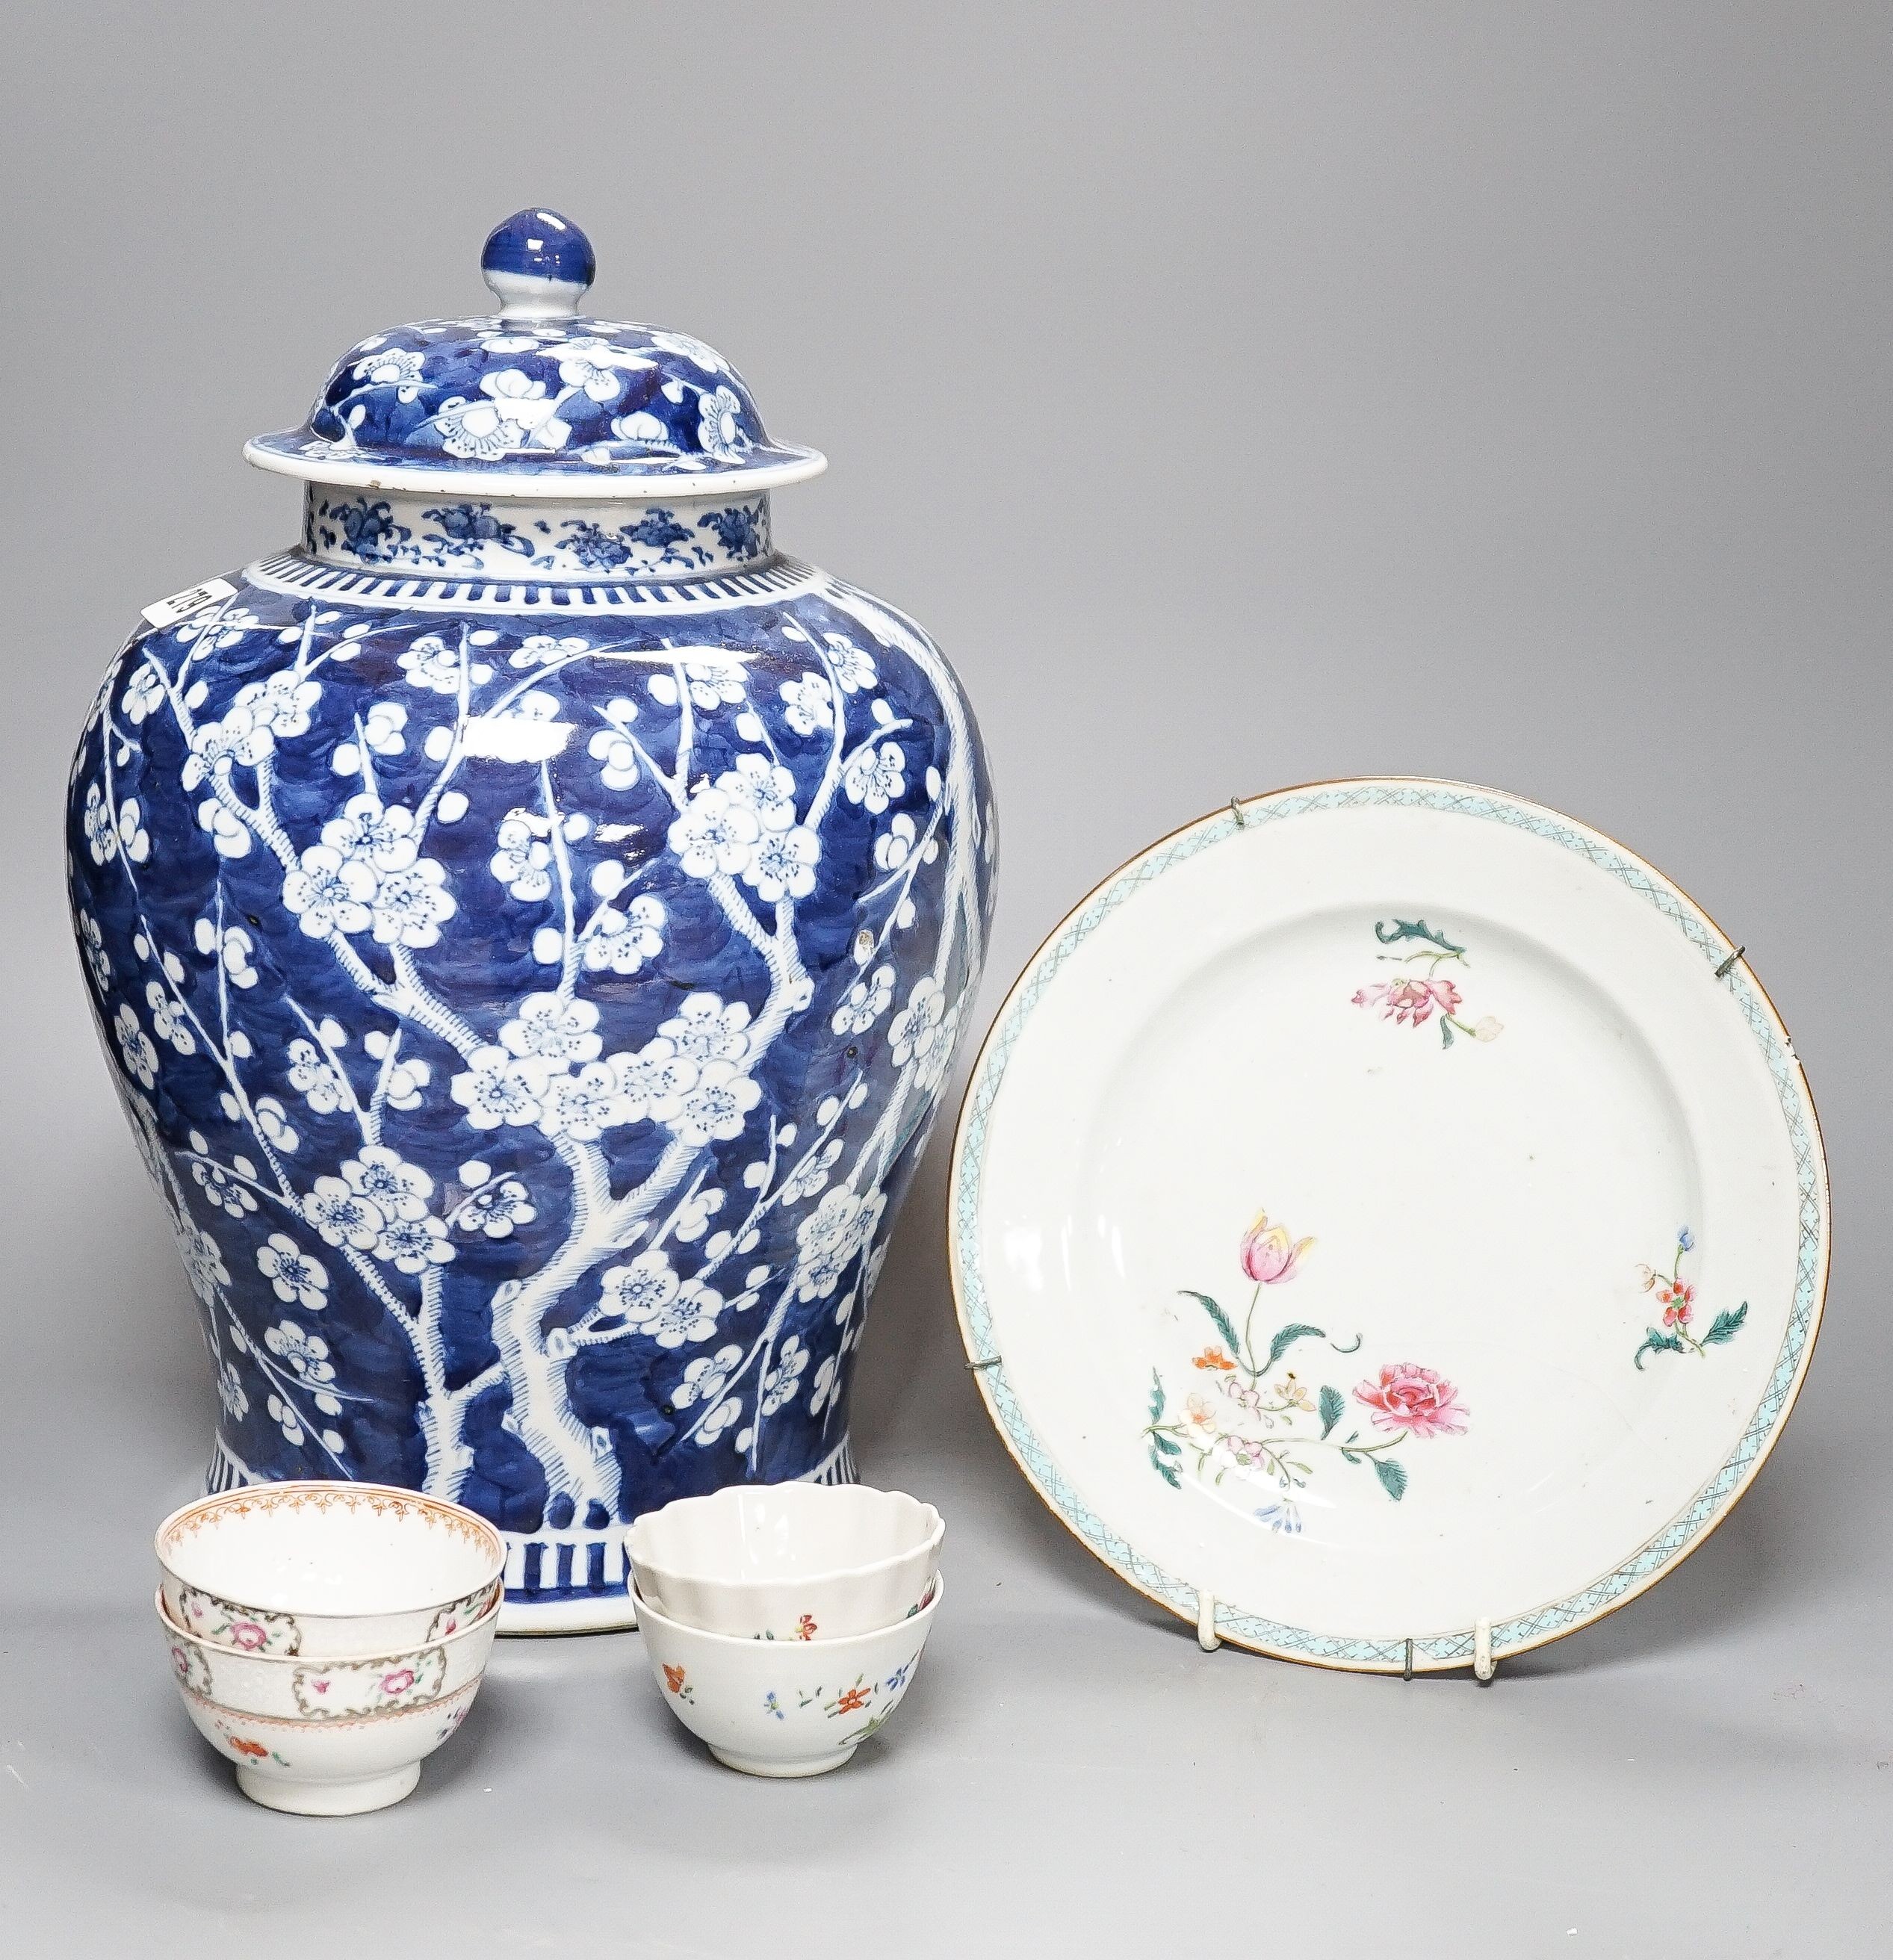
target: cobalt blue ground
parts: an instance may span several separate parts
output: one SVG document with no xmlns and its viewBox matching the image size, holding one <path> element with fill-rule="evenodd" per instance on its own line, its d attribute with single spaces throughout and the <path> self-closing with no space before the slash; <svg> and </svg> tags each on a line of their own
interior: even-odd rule
<svg viewBox="0 0 1893 1960">
<path fill-rule="evenodd" d="M 288 1045 L 332 1017 L 348 1032 L 344 1056 L 366 1096 L 374 1075 L 364 1036 L 392 1028 L 285 904 L 285 870 L 262 845 L 221 856 L 200 819 L 206 785 L 182 786 L 189 749 L 177 719 L 162 705 L 133 720 L 146 658 L 204 684 L 199 726 L 228 709 L 243 686 L 277 673 L 295 659 L 294 636 L 313 610 L 327 616 L 323 643 L 364 625 L 352 656 L 321 667 L 307 732 L 275 742 L 269 765 L 275 813 L 299 850 L 313 845 L 360 784 L 336 755 L 356 744 L 377 704 L 407 711 L 402 746 L 374 759 L 384 805 L 415 803 L 438 772 L 425 750 L 429 730 L 453 723 L 453 698 L 415 685 L 400 657 L 428 635 L 450 642 L 469 624 L 495 634 L 479 648 L 490 697 L 530 675 L 511 658 L 530 635 L 588 635 L 600 647 L 658 652 L 660 665 L 580 658 L 533 679 L 577 733 L 546 766 L 558 808 L 592 819 L 568 848 L 581 893 L 592 867 L 608 858 L 658 899 L 668 921 L 662 955 L 632 974 L 586 972 L 581 996 L 596 1004 L 606 1056 L 647 1043 L 693 991 L 761 1009 L 768 976 L 752 948 L 666 845 L 673 809 L 647 774 L 625 789 L 607 788 L 587 735 L 605 727 L 600 711 L 636 696 L 656 742 L 647 679 L 667 672 L 662 649 L 695 640 L 746 651 L 746 700 L 695 712 L 692 780 L 715 779 L 757 745 L 735 723 L 746 708 L 795 781 L 799 807 L 829 755 L 822 731 L 803 737 L 787 724 L 781 689 L 821 671 L 811 648 L 841 635 L 870 652 L 880 683 L 845 702 L 850 744 L 870 736 L 872 702 L 909 724 L 903 789 L 880 810 L 837 794 L 822 824 L 814 888 L 794 908 L 794 934 L 813 998 L 792 1018 L 756 1071 L 762 1093 L 740 1137 L 705 1146 L 711 1181 L 729 1193 L 711 1227 L 734 1226 L 749 1195 L 741 1183 L 768 1118 L 797 1123 L 806 1140 L 822 1100 L 863 1081 L 861 1106 L 842 1119 L 843 1171 L 873 1128 L 902 1070 L 894 1059 L 894 1017 L 933 966 L 950 898 L 947 869 L 971 856 L 982 946 L 991 867 L 974 846 L 989 794 L 983 759 L 969 718 L 974 797 L 940 822 L 939 859 L 914 877 L 910 923 L 896 929 L 865 894 L 886 885 L 892 820 L 905 813 L 922 832 L 940 779 L 951 777 L 950 729 L 933 681 L 897 646 L 877 643 L 822 587 L 689 617 L 483 615 L 339 604 L 234 578 L 234 630 L 202 632 L 203 616 L 138 635 L 116 665 L 82 741 L 68 815 L 72 899 L 97 925 L 91 966 L 103 1042 L 122 1096 L 147 1102 L 171 1175 L 160 1182 L 180 1233 L 207 1231 L 227 1278 L 201 1288 L 214 1354 L 261 1359 L 269 1332 L 288 1319 L 328 1347 L 339 1465 L 309 1431 L 298 1444 L 269 1410 L 268 1382 L 252 1373 L 226 1405 L 222 1433 L 240 1462 L 269 1478 L 336 1474 L 418 1485 L 426 1473 L 419 1373 L 389 1309 L 329 1243 L 267 1195 L 239 1217 L 211 1202 L 190 1155 L 197 1131 L 216 1160 L 258 1156 L 251 1134 L 220 1099 L 227 1087 L 201 1042 L 189 1055 L 156 1037 L 150 994 L 164 955 L 180 969 L 175 991 L 214 1030 L 224 1009 L 248 1039 L 251 1096 L 274 1096 L 299 1134 L 284 1161 L 300 1192 L 361 1146 L 355 1118 L 312 1108 L 288 1079 Z M 890 1202 L 832 1293 L 791 1303 L 775 1349 L 794 1336 L 810 1357 L 798 1392 L 766 1425 L 754 1459 L 688 1441 L 677 1395 L 688 1364 L 729 1341 L 746 1345 L 769 1299 L 738 1316 L 727 1311 L 714 1340 L 668 1348 L 635 1334 L 579 1350 L 568 1370 L 571 1409 L 610 1454 L 625 1518 L 679 1495 L 813 1471 L 847 1433 L 841 1391 L 817 1414 L 809 1389 L 820 1366 L 859 1329 L 864 1301 L 842 1328 L 837 1307 L 862 1290 L 929 1128 L 944 1067 L 911 1096 L 883 1187 Z M 447 1090 L 466 1064 L 453 1047 L 409 1021 L 399 1054 L 428 1064 L 431 1081 L 415 1109 L 386 1108 L 381 1141 L 434 1181 L 434 1211 L 444 1217 L 468 1194 L 460 1166 L 477 1159 L 529 1188 L 536 1216 L 506 1239 L 457 1230 L 442 1268 L 442 1325 L 450 1387 L 474 1379 L 495 1360 L 490 1306 L 496 1288 L 538 1271 L 571 1223 L 572 1184 L 552 1143 L 536 1128 L 476 1129 Z M 466 764 L 454 779 L 469 807 L 430 826 L 422 850 L 443 866 L 457 910 L 413 959 L 432 993 L 489 1042 L 525 998 L 552 985 L 534 937 L 561 920 L 558 892 L 512 897 L 488 867 L 510 810 L 539 807 L 538 765 Z M 469 1468 L 453 1494 L 520 1532 L 609 1522 L 598 1502 L 549 1497 L 546 1468 L 507 1421 L 511 1389 L 496 1380 L 469 1406 Z M 285 1305 L 256 1258 L 272 1233 L 285 1232 L 329 1274 L 319 1312 Z M 736 1271 L 766 1265 L 774 1282 L 796 1270 L 797 1230 L 816 1201 L 776 1206 Z M 667 1134 L 651 1122 L 609 1130 L 601 1143 L 616 1192 L 635 1184 L 657 1161 Z M 199 921 L 221 916 L 253 938 L 256 985 L 220 988 L 218 953 L 199 950 Z M 848 992 L 883 959 L 896 970 L 890 1009 L 871 1026 L 837 1030 L 834 1017 Z M 97 861 L 97 807 L 88 833 L 88 794 L 123 810 L 130 799 L 146 843 L 135 863 L 128 835 Z M 148 1093 L 116 1037 L 126 1007 L 153 1039 L 156 1080 Z M 560 1300 L 546 1328 L 555 1339 L 599 1299 L 600 1260 Z M 956 1001 L 975 974 L 962 943 L 945 975 Z M 364 933 L 350 943 L 385 978 L 388 952 Z M 706 1241 L 670 1248 L 688 1278 Z M 856 937 L 865 928 L 886 942 L 864 969 Z M 387 1274 L 405 1301 L 415 1282 Z"/>
<path fill-rule="evenodd" d="M 588 288 L 595 276 L 596 262 L 593 249 L 585 234 L 560 213 L 531 208 L 515 213 L 490 232 L 482 250 L 482 272 L 532 276 L 552 282 Z"/>
</svg>

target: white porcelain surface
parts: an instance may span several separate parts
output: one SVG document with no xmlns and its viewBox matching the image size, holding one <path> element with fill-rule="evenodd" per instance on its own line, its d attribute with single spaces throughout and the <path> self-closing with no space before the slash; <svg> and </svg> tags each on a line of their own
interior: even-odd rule
<svg viewBox="0 0 1893 1960">
<path fill-rule="evenodd" d="M 234 1764 L 244 1793 L 269 1807 L 315 1815 L 341 1815 L 383 1807 L 409 1793 L 418 1780 L 418 1764 L 459 1726 L 477 1692 L 498 1624 L 497 1602 L 475 1624 L 434 1644 L 400 1653 L 317 1661 L 303 1656 L 237 1653 L 181 1631 L 170 1616 L 161 1591 L 154 1605 L 186 1709 L 197 1729 Z"/>
<path fill-rule="evenodd" d="M 347 1815 L 383 1808 L 410 1794 L 419 1782 L 421 1762 L 451 1736 L 463 1719 L 477 1691 L 477 1681 L 439 1701 L 367 1721 L 318 1726 L 246 1716 L 186 1693 L 185 1710 L 199 1733 L 235 1766 L 236 1781 L 244 1795 L 268 1808 L 308 1815 Z"/>
<path fill-rule="evenodd" d="M 773 1640 L 829 1640 L 883 1628 L 919 1610 L 937 1570 L 945 1526 L 936 1509 L 905 1494 L 848 1485 L 784 1484 L 728 1488 L 710 1495 L 679 1500 L 635 1521 L 627 1541 L 640 1594 L 650 1603 L 682 1623 L 729 1634 Z"/>
<path fill-rule="evenodd" d="M 670 1619 L 647 1598 L 638 1599 L 639 1624 L 652 1676 L 669 1707 L 722 1763 L 748 1774 L 785 1778 L 816 1775 L 838 1768 L 886 1723 L 909 1687 L 944 1594 L 943 1577 L 936 1575 L 928 1603 L 912 1617 L 867 1634 L 823 1642 L 765 1641 L 706 1631 Z"/>
<path fill-rule="evenodd" d="M 388 1487 L 330 1480 L 246 1487 L 197 1500 L 167 1517 L 155 1535 L 165 1607 L 176 1624 L 211 1644 L 254 1653 L 317 1658 L 380 1653 L 444 1639 L 476 1621 L 498 1599 L 506 1549 L 498 1531 L 477 1515 L 454 1503 Z"/>
<path fill-rule="evenodd" d="M 1459 785 L 1399 781 L 1316 786 L 1223 810 L 1163 842 L 1101 887 L 1053 934 L 1013 991 L 976 1069 L 957 1141 L 953 1205 L 956 1291 L 981 1391 L 1020 1465 L 1069 1525 L 1128 1580 L 1217 1637 L 1306 1659 L 1392 1671 L 1466 1665 L 1485 1635 L 1495 1656 L 1568 1632 L 1656 1580 L 1726 1511 L 1779 1433 L 1811 1351 L 1827 1266 L 1826 1181 L 1811 1102 L 1784 1031 L 1733 947 L 1684 894 L 1611 841 L 1523 800 Z"/>
</svg>

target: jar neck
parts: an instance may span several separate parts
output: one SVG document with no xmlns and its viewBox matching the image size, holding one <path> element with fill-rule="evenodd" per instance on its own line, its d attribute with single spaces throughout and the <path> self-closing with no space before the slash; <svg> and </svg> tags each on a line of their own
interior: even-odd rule
<svg viewBox="0 0 1893 1960">
<path fill-rule="evenodd" d="M 359 491 L 314 482 L 306 491 L 302 544 L 304 554 L 327 565 L 385 573 L 409 571 L 440 577 L 531 578 L 555 583 L 674 583 L 755 569 L 773 557 L 768 494 L 670 498 L 654 501 L 575 498 L 563 501 L 454 499 L 431 493 Z"/>
</svg>

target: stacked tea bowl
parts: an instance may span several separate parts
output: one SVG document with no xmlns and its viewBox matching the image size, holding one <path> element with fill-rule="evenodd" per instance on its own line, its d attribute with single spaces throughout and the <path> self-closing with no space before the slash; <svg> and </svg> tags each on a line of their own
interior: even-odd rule
<svg viewBox="0 0 1893 1960">
<path fill-rule="evenodd" d="M 839 1768 L 886 1723 L 906 1692 L 944 1592 L 938 1561 L 945 1526 L 934 1507 L 899 1492 L 802 1483 L 729 1488 L 709 1496 L 680 1500 L 638 1519 L 628 1535 L 640 1625 L 653 1678 L 673 1713 L 726 1765 L 752 1775 L 803 1777 Z"/>
<path fill-rule="evenodd" d="M 504 1557 L 504 1542 L 490 1524 L 461 1507 L 410 1491 L 359 1482 L 305 1481 L 243 1487 L 186 1505 L 160 1525 L 155 1543 L 163 1576 L 155 1604 L 186 1710 L 199 1732 L 235 1765 L 237 1784 L 256 1803 L 306 1815 L 347 1815 L 396 1803 L 417 1786 L 420 1762 L 458 1728 L 478 1691 L 497 1627 Z"/>
</svg>

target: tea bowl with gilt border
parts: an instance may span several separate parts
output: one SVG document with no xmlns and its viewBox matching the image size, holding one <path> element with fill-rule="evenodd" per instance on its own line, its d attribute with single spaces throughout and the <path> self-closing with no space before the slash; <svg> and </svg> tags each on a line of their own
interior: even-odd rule
<svg viewBox="0 0 1893 1960">
<path fill-rule="evenodd" d="M 176 1624 L 208 1644 L 254 1654 L 317 1659 L 384 1653 L 442 1640 L 479 1621 L 500 1599 L 506 1548 L 498 1531 L 474 1513 L 445 1500 L 391 1487 L 331 1480 L 242 1487 L 199 1500 L 175 1511 L 158 1526 L 155 1540 L 166 1609 Z"/>
<path fill-rule="evenodd" d="M 202 1736 L 234 1764 L 243 1793 L 268 1808 L 307 1815 L 348 1815 L 384 1807 L 409 1794 L 419 1780 L 419 1763 L 457 1729 L 477 1693 L 498 1627 L 497 1601 L 476 1621 L 443 1639 L 406 1651 L 322 1660 L 298 1655 L 244 1653 L 218 1646 L 178 1628 L 160 1592 L 154 1602 L 186 1712 Z"/>
</svg>

